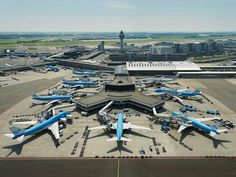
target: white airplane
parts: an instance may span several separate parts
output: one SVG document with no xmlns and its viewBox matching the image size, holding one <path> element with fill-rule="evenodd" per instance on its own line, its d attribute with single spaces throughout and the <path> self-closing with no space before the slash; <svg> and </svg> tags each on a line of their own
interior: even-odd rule
<svg viewBox="0 0 236 177">
<path fill-rule="evenodd" d="M 170 96 L 176 100 L 178 100 L 180 102 L 184 102 L 184 100 L 180 98 L 185 98 L 196 97 L 200 97 L 202 95 L 201 91 L 197 89 L 193 91 L 188 91 L 188 89 L 177 90 L 167 89 L 156 89 L 154 93 L 150 94 L 146 94 L 149 95 L 162 95 L 166 94 Z"/>
<path fill-rule="evenodd" d="M 23 140 L 25 136 L 36 134 L 38 132 L 40 132 L 46 129 L 52 130 L 51 131 L 54 136 L 56 140 L 59 140 L 60 136 L 59 124 L 58 123 L 60 120 L 65 121 L 66 119 L 66 117 L 70 117 L 70 113 L 68 112 L 62 112 L 46 120 L 37 121 L 33 121 L 21 122 L 15 124 L 27 124 L 32 125 L 37 124 L 27 129 L 21 129 L 17 127 L 12 127 L 11 129 L 12 133 L 10 134 L 5 134 L 5 136 L 9 137 L 16 140 L 21 141 Z"/>
<path fill-rule="evenodd" d="M 14 65 L 6 63 L 4 64 L 6 67 L 10 67 L 10 68 L 14 67 Z"/>
<path fill-rule="evenodd" d="M 164 83 L 164 82 L 166 83 L 174 81 L 178 79 L 178 73 L 177 75 L 171 76 L 166 76 L 151 78 L 142 79 L 141 82 L 143 84 L 153 84 Z"/>
<path fill-rule="evenodd" d="M 118 116 L 117 121 L 116 123 L 112 123 L 109 125 L 104 125 L 96 127 L 90 128 L 87 130 L 103 129 L 107 129 L 116 130 L 116 137 L 106 140 L 109 141 L 130 141 L 132 140 L 124 137 L 123 136 L 123 130 L 139 129 L 150 130 L 152 129 L 144 127 L 138 125 L 134 125 L 129 122 L 128 123 L 124 123 L 124 117 L 122 113 L 119 113 Z"/>
<path fill-rule="evenodd" d="M 220 118 L 215 117 L 211 118 L 194 118 L 178 112 L 172 112 L 172 117 L 181 119 L 186 122 L 181 124 L 178 130 L 179 133 L 183 131 L 185 129 L 189 127 L 193 126 L 206 133 L 209 133 L 213 138 L 217 133 L 218 135 L 223 132 L 227 132 L 229 130 L 225 129 L 217 129 L 207 125 L 201 122 L 203 122 L 212 120 L 216 120 Z"/>
<path fill-rule="evenodd" d="M 3 82 L 8 80 L 4 77 L 0 77 L 0 82 Z"/>
</svg>

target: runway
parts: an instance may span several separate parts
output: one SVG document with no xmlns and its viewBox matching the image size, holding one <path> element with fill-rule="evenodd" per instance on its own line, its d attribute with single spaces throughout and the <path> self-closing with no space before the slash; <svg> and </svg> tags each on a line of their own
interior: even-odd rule
<svg viewBox="0 0 236 177">
<path fill-rule="evenodd" d="M 10 108 L 16 104 L 20 101 L 29 96 L 32 95 L 33 92 L 38 92 L 46 89 L 51 87 L 61 80 L 63 78 L 59 77 L 58 78 L 50 79 L 43 79 L 27 82 L 11 86 L 4 87 L 0 88 L 0 114 L 1 114 L 6 111 Z"/>
<path fill-rule="evenodd" d="M 8 177 L 26 177 L 30 176 L 39 177 L 63 177 L 67 176 L 72 177 L 76 177 L 80 176 L 85 177 L 99 177 L 97 176 L 106 177 L 158 177 L 181 177 L 185 176 L 190 177 L 214 177 L 231 177 L 236 176 L 236 171 L 235 167 L 236 163 L 236 160 L 230 159 L 159 159 L 68 159 L 70 158 L 58 160 L 52 159 L 43 160 L 45 159 L 35 160 L 18 160 L 6 160 L 2 159 L 0 162 L 1 176 Z"/>
</svg>

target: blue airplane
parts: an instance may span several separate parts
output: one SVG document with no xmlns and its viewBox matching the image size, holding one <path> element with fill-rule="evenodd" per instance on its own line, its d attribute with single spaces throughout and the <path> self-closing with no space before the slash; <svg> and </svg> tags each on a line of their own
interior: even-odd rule
<svg viewBox="0 0 236 177">
<path fill-rule="evenodd" d="M 160 94 L 167 94 L 180 101 L 181 102 L 182 102 L 184 101 L 180 98 L 178 97 L 180 96 L 184 98 L 193 97 L 200 96 L 202 95 L 201 91 L 197 89 L 193 91 L 186 91 L 186 89 L 182 90 L 178 90 L 164 89 L 157 89 L 156 88 L 155 93 Z"/>
<path fill-rule="evenodd" d="M 73 74 L 76 74 L 82 76 L 91 76 L 89 77 L 93 76 L 97 76 L 99 73 L 95 71 L 88 72 L 88 71 L 83 72 L 81 71 L 73 70 Z"/>
<path fill-rule="evenodd" d="M 93 86 L 97 85 L 97 83 L 92 81 L 67 81 L 63 80 L 62 83 L 63 84 L 73 86 Z"/>
<path fill-rule="evenodd" d="M 98 127 L 89 128 L 89 130 L 100 129 L 107 129 L 116 130 L 116 137 L 106 140 L 109 141 L 118 141 L 116 142 L 123 141 L 130 141 L 132 140 L 124 137 L 123 136 L 123 130 L 140 129 L 151 130 L 150 128 L 142 127 L 143 126 L 134 125 L 129 122 L 128 123 L 124 123 L 124 117 L 122 113 L 119 113 L 117 118 L 117 122 L 116 123 L 112 123 L 109 125 L 98 126 Z"/>
<path fill-rule="evenodd" d="M 60 136 L 59 131 L 58 121 L 62 119 L 64 119 L 69 116 L 69 112 L 62 112 L 58 114 L 44 121 L 43 121 L 36 125 L 28 129 L 24 130 L 21 129 L 16 127 L 11 127 L 12 134 L 5 134 L 5 136 L 9 137 L 16 140 L 21 141 L 23 140 L 25 136 L 34 134 L 42 131 L 46 129 L 49 129 L 53 134 L 56 139 L 59 140 Z"/>
<path fill-rule="evenodd" d="M 58 66 L 56 65 L 57 66 L 50 65 L 46 65 L 45 68 L 47 71 L 51 71 L 58 72 L 59 70 Z"/>
<path fill-rule="evenodd" d="M 160 83 L 164 83 L 164 82 L 166 83 L 174 81 L 178 79 L 178 73 L 177 75 L 171 76 L 153 77 L 155 78 L 146 78 L 140 81 L 144 84 L 149 84 L 153 83 L 157 84 Z"/>
<path fill-rule="evenodd" d="M 74 97 L 70 95 L 58 95 L 42 96 L 38 96 L 38 95 L 34 93 L 33 95 L 32 93 L 32 98 L 33 100 L 44 101 L 48 102 L 47 105 L 55 103 L 61 101 L 70 100 Z"/>
<path fill-rule="evenodd" d="M 201 122 L 203 122 L 212 120 L 216 120 L 220 118 L 215 117 L 211 118 L 193 118 L 183 114 L 179 112 L 172 112 L 173 119 L 174 118 L 178 118 L 184 121 L 184 123 L 181 123 L 181 124 L 178 130 L 179 133 L 183 131 L 185 129 L 189 127 L 193 126 L 206 133 L 211 134 L 209 135 L 213 137 L 217 134 L 221 134 L 220 133 L 228 131 L 227 129 L 217 129 L 211 126 L 209 126 Z"/>
</svg>

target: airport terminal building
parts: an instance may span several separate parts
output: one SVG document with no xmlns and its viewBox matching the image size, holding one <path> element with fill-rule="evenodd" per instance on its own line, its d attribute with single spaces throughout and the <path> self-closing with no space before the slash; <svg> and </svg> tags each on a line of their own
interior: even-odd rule
<svg viewBox="0 0 236 177">
<path fill-rule="evenodd" d="M 197 64 L 190 62 L 173 62 L 175 61 L 169 62 L 158 62 L 150 61 L 148 62 L 127 62 L 126 65 L 129 75 L 136 76 L 141 76 L 146 75 L 150 76 L 155 75 L 171 75 L 175 74 L 179 72 L 200 72 L 201 70 L 201 69 Z"/>
<path fill-rule="evenodd" d="M 118 66 L 115 70 L 115 78 L 111 83 L 107 84 L 103 90 L 95 95 L 80 99 L 77 103 L 77 108 L 82 111 L 91 112 L 97 111 L 105 106 L 110 102 L 113 101 L 113 106 L 118 107 L 124 108 L 124 107 L 137 109 L 142 110 L 148 112 L 152 112 L 153 108 L 160 109 L 164 105 L 164 101 L 157 98 L 153 96 L 148 96 L 143 94 L 135 89 L 135 85 L 130 83 L 129 80 L 128 76 L 128 72 L 124 66 Z"/>
</svg>

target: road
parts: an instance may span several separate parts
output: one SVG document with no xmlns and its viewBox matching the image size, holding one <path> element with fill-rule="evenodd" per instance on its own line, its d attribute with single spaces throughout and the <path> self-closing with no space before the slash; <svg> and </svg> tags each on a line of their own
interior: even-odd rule
<svg viewBox="0 0 236 177">
<path fill-rule="evenodd" d="M 70 158 L 58 160 L 54 159 L 26 160 L 20 159 L 16 160 L 12 160 L 0 159 L 1 176 L 8 177 L 26 177 L 30 176 L 39 177 L 79 177 L 77 176 L 86 177 L 99 177 L 97 176 L 106 177 L 164 177 L 200 177 L 231 177 L 236 176 L 236 171 L 235 167 L 236 163 L 236 160 L 230 159 L 68 159 Z"/>
</svg>

